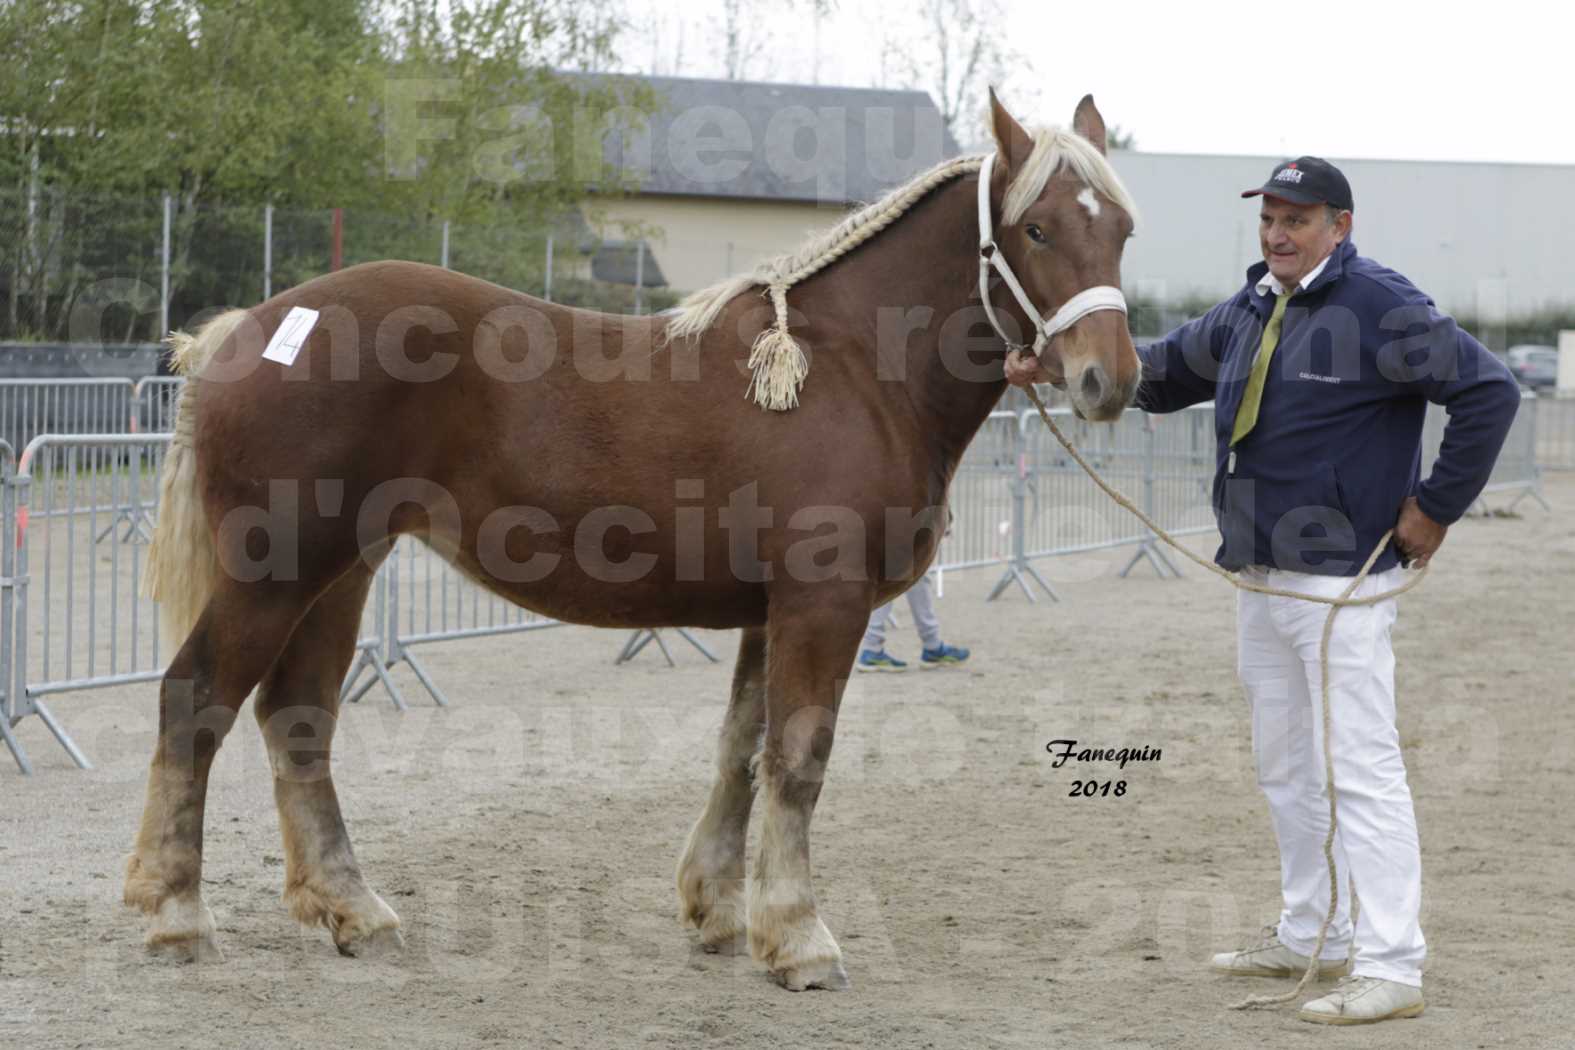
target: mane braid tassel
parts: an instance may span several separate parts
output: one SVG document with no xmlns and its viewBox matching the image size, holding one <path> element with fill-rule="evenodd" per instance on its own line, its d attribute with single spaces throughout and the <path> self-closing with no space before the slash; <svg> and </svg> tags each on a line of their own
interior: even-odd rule
<svg viewBox="0 0 1575 1050">
<path fill-rule="evenodd" d="M 760 333 L 753 342 L 748 363 L 752 376 L 745 397 L 752 395 L 759 405 L 770 411 L 787 411 L 797 406 L 799 389 L 807 376 L 809 362 L 803 348 L 789 332 L 786 301 L 787 283 L 775 280 L 767 288 L 776 312 L 774 322 Z"/>
</svg>

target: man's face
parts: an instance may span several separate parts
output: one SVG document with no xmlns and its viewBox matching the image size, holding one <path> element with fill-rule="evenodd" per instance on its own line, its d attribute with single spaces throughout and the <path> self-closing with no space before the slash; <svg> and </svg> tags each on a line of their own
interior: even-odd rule
<svg viewBox="0 0 1575 1050">
<path fill-rule="evenodd" d="M 1341 212 L 1334 223 L 1329 222 L 1327 207 L 1322 204 L 1301 205 L 1265 195 L 1260 212 L 1260 240 L 1263 256 L 1273 276 L 1288 288 L 1294 286 L 1344 239 L 1350 228 L 1351 212 Z"/>
</svg>

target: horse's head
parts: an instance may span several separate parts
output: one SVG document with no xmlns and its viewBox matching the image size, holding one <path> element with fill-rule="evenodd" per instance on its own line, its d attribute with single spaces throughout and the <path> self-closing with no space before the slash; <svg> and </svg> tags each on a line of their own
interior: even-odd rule
<svg viewBox="0 0 1575 1050">
<path fill-rule="evenodd" d="M 1140 367 L 1119 293 L 1121 256 L 1136 219 L 1132 201 L 1105 157 L 1106 128 L 1091 96 L 1085 96 L 1076 109 L 1071 132 L 1053 128 L 1028 133 L 990 92 L 992 130 L 998 149 L 990 172 L 994 222 L 993 240 L 1035 311 L 1048 322 L 1049 338 L 1039 340 L 1041 365 L 1068 391 L 1075 411 L 1089 420 L 1113 420 L 1131 402 L 1140 378 Z M 1008 293 L 1007 300 L 1029 342 L 1039 326 Z M 1091 289 L 1100 289 L 1075 302 L 1073 298 Z M 1057 315 L 1070 304 L 1069 314 L 1057 321 Z"/>
</svg>

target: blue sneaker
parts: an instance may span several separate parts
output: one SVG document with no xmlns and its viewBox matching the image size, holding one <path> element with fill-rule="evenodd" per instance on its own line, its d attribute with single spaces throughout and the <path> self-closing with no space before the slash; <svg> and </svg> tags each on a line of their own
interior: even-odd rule
<svg viewBox="0 0 1575 1050">
<path fill-rule="evenodd" d="M 862 650 L 855 665 L 860 672 L 900 672 L 907 669 L 907 663 L 893 657 L 884 651 Z"/>
<path fill-rule="evenodd" d="M 926 648 L 921 653 L 921 668 L 926 669 L 956 665 L 960 665 L 968 660 L 970 655 L 970 649 L 948 646 L 943 643 L 934 649 Z"/>
</svg>

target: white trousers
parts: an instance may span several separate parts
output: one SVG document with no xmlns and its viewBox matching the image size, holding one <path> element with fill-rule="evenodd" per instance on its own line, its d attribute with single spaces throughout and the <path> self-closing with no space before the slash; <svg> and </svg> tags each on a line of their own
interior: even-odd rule
<svg viewBox="0 0 1575 1050">
<path fill-rule="evenodd" d="M 1330 647 L 1332 745 L 1338 827 L 1333 849 L 1341 894 L 1321 958 L 1345 959 L 1353 940 L 1351 894 L 1359 897 L 1352 973 L 1420 987 L 1425 944 L 1420 928 L 1421 873 L 1418 834 L 1396 727 L 1391 629 L 1396 617 L 1394 598 L 1372 606 L 1342 608 L 1336 617 Z M 1329 877 L 1322 846 L 1330 824 L 1324 774 L 1320 663 L 1321 636 L 1329 605 L 1238 591 L 1238 669 L 1252 708 L 1252 741 L 1258 781 L 1267 798 L 1280 853 L 1283 906 L 1278 929 L 1281 942 L 1299 954 L 1310 955 L 1329 902 Z M 1336 598 L 1351 581 L 1347 578 L 1248 569 L 1244 579 L 1297 592 Z M 1396 569 L 1366 578 L 1356 596 L 1393 589 L 1404 580 L 1403 570 Z"/>
</svg>

